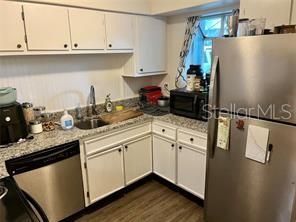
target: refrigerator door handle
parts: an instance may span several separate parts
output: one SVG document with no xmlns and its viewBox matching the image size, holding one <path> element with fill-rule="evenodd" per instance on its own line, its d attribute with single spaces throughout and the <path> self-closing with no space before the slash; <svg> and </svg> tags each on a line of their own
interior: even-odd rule
<svg viewBox="0 0 296 222">
<path fill-rule="evenodd" d="M 209 89 L 209 110 L 212 111 L 216 109 L 217 107 L 217 103 L 216 105 L 217 100 L 217 96 L 218 90 L 215 90 L 215 85 L 217 89 L 217 85 L 218 87 L 217 80 L 217 75 L 219 67 L 219 57 L 217 56 L 215 56 L 213 60 L 213 62 L 211 70 L 210 86 Z"/>
<path fill-rule="evenodd" d="M 218 125 L 217 127 L 218 119 L 217 112 L 213 111 L 215 112 L 211 112 L 210 115 L 212 115 L 210 119 L 209 118 L 208 126 L 208 130 L 207 143 L 208 157 L 213 159 L 215 150 L 216 146 L 216 142 L 217 134 Z"/>
<path fill-rule="evenodd" d="M 219 57 L 215 56 L 213 60 L 213 62 L 211 72 L 211 77 L 209 91 L 209 113 L 208 134 L 208 139 L 207 143 L 208 151 L 208 156 L 209 158 L 213 158 L 216 145 L 217 131 L 217 113 L 216 109 L 217 103 L 216 105 L 217 100 L 218 88 L 217 79 L 217 75 L 219 67 Z"/>
</svg>

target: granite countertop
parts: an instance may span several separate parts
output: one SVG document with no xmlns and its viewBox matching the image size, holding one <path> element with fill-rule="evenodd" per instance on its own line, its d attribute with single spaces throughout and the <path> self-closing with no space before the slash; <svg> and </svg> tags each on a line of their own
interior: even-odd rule
<svg viewBox="0 0 296 222">
<path fill-rule="evenodd" d="M 201 132 L 206 133 L 207 131 L 207 123 L 196 120 L 191 119 L 177 116 L 170 114 L 164 116 L 158 117 L 152 117 L 151 115 L 143 114 L 145 115 L 128 120 L 115 124 L 113 124 L 89 130 L 82 130 L 75 127 L 69 131 L 65 131 L 60 128 L 50 132 L 44 132 L 40 134 L 34 136 L 33 140 L 11 146 L 11 147 L 0 149 L 0 179 L 9 176 L 6 169 L 5 165 L 5 161 L 11 159 L 22 156 L 42 150 L 46 149 L 76 140 L 80 140 L 88 137 L 104 133 L 113 130 L 118 129 L 140 123 L 151 122 L 153 119 L 166 122 L 182 127 L 187 128 Z"/>
<path fill-rule="evenodd" d="M 206 122 L 201 121 L 188 118 L 174 115 L 172 114 L 167 114 L 167 115 L 155 117 L 153 117 L 155 121 L 156 120 L 157 120 L 172 124 L 181 127 L 186 128 L 204 133 L 208 133 L 207 132 L 208 123 Z"/>
</svg>

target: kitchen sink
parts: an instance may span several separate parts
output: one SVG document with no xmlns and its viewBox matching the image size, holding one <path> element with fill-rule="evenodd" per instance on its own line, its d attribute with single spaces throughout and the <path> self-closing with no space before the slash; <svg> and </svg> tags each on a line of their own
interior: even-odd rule
<svg viewBox="0 0 296 222">
<path fill-rule="evenodd" d="M 78 121 L 75 125 L 77 128 L 85 130 L 98 128 L 103 126 L 108 125 L 108 123 L 99 118 L 93 118 L 95 119 L 90 119 Z"/>
</svg>

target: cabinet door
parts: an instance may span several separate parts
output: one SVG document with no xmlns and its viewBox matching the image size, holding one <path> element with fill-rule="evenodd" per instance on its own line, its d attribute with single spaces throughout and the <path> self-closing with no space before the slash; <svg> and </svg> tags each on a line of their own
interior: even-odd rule
<svg viewBox="0 0 296 222">
<path fill-rule="evenodd" d="M 69 9 L 70 31 L 71 31 L 72 49 L 75 50 L 101 50 L 105 49 L 105 17 L 103 13 L 96 11 L 92 10 L 76 9 Z"/>
<path fill-rule="evenodd" d="M 255 19 L 256 18 L 265 18 L 267 19 L 266 26 L 268 28 L 274 28 L 274 26 L 282 25 L 285 24 L 289 24 L 290 13 L 291 5 L 291 0 L 257 0 L 241 0 L 240 3 L 240 17 L 243 18 Z"/>
<path fill-rule="evenodd" d="M 87 177 L 89 193 L 90 203 L 92 203 L 107 196 L 108 195 L 124 187 L 124 179 L 123 156 L 123 151 L 121 146 L 116 147 L 91 156 L 87 158 Z"/>
<path fill-rule="evenodd" d="M 24 26 L 22 18 L 22 7 L 20 4 L 12 2 L 5 1 L 1 1 L 0 4 L 0 28 L 1 32 L 0 37 L 0 51 L 24 51 L 25 47 L 25 43 L 24 41 L 25 37 Z"/>
<path fill-rule="evenodd" d="M 175 183 L 176 181 L 176 145 L 174 141 L 171 141 L 154 135 L 153 138 L 153 169 L 156 174 L 171 182 Z"/>
<path fill-rule="evenodd" d="M 27 44 L 28 50 L 69 50 L 70 42 L 70 35 L 68 17 L 68 12 L 66 8 L 62 7 L 43 5 L 37 5 L 24 5 L 25 24 L 27 37 Z"/>
<path fill-rule="evenodd" d="M 139 74 L 143 73 L 164 72 L 166 69 L 166 22 L 165 20 L 147 16 L 137 16 L 137 22 L 136 31 L 137 29 L 136 42 L 137 51 L 136 60 L 136 70 Z"/>
<path fill-rule="evenodd" d="M 133 36 L 134 32 L 133 25 L 133 18 L 135 18 L 131 15 L 122 14 L 114 13 L 109 13 L 107 14 L 106 15 L 106 21 L 107 49 L 110 50 L 132 50 L 133 48 Z"/>
<path fill-rule="evenodd" d="M 206 170 L 206 156 L 205 152 L 200 151 L 194 148 L 190 148 L 189 146 L 179 145 L 178 148 L 178 180 L 177 184 L 182 188 L 203 199 L 204 199 L 205 184 Z"/>
<path fill-rule="evenodd" d="M 127 185 L 139 179 L 152 172 L 152 141 L 151 136 L 146 136 L 146 137 L 139 139 L 124 145 L 124 151 L 125 173 L 126 183 Z"/>
</svg>

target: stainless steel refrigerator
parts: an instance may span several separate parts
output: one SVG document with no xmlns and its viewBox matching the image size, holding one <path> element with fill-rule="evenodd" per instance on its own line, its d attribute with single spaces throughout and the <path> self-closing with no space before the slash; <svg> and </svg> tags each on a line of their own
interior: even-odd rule
<svg viewBox="0 0 296 222">
<path fill-rule="evenodd" d="M 296 101 L 296 34 L 284 34 L 282 35 L 275 35 L 218 39 L 213 42 L 213 61 L 211 79 L 209 104 L 210 116 L 208 132 L 207 177 L 206 182 L 205 209 L 205 222 L 296 222 L 296 216 Z M 250 133 L 251 126 L 259 127 L 268 131 L 268 137 L 266 146 L 263 151 L 264 156 L 263 163 L 247 157 L 248 137 Z M 230 118 L 227 150 L 219 148 L 217 144 L 219 121 L 218 117 Z M 261 137 L 257 134 L 252 136 Z"/>
</svg>

